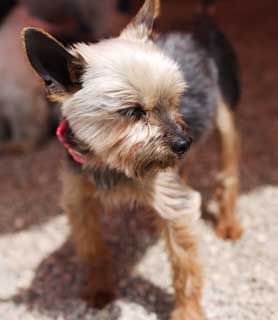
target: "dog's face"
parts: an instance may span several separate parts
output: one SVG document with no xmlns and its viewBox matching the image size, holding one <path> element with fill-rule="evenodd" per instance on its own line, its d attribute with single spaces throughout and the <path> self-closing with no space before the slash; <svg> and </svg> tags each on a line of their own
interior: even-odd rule
<svg viewBox="0 0 278 320">
<path fill-rule="evenodd" d="M 28 29 L 25 33 L 26 51 L 32 65 L 45 82 L 50 95 L 57 100 L 62 100 L 62 112 L 76 138 L 93 161 L 96 157 L 112 168 L 125 172 L 130 177 L 140 177 L 150 174 L 155 174 L 158 170 L 173 166 L 178 158 L 184 154 L 191 142 L 186 126 L 178 111 L 179 99 L 185 88 L 183 77 L 176 63 L 162 53 L 149 38 L 154 20 L 157 14 L 159 2 L 147 0 L 136 17 L 118 38 L 102 41 L 95 45 L 77 44 L 69 52 L 52 38 L 34 29 Z"/>
</svg>

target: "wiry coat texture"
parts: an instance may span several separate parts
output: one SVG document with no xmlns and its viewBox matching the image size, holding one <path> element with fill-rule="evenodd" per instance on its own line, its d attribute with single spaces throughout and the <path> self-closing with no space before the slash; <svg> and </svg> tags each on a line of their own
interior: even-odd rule
<svg viewBox="0 0 278 320">
<path fill-rule="evenodd" d="M 187 84 L 187 88 L 182 96 L 179 109 L 184 119 L 188 125 L 194 138 L 197 139 L 208 130 L 212 128 L 217 106 L 218 93 L 217 76 L 218 78 L 217 70 L 214 63 L 208 56 L 206 50 L 197 43 L 192 34 L 172 33 L 170 34 L 160 36 L 157 41 L 158 46 L 167 52 L 179 65 L 184 75 Z"/>
<path fill-rule="evenodd" d="M 98 307 L 115 295 L 110 254 L 102 238 L 98 217 L 105 212 L 119 212 L 123 206 L 138 207 L 152 215 L 165 240 L 172 266 L 176 305 L 171 320 L 200 320 L 204 318 L 200 302 L 202 286 L 202 275 L 195 236 L 194 225 L 199 217 L 201 200 L 199 193 L 184 184 L 177 171 L 179 160 L 192 144 L 192 137 L 197 139 L 210 128 L 217 126 L 221 145 L 221 172 L 216 198 L 220 213 L 217 230 L 222 237 L 239 238 L 241 230 L 234 214 L 234 208 L 238 185 L 237 170 L 238 138 L 232 115 L 219 87 L 219 67 L 210 52 L 191 34 L 171 34 L 159 37 L 154 43 L 150 38 L 153 24 L 159 10 L 159 0 L 147 0 L 136 17 L 118 37 L 90 45 L 77 44 L 69 51 L 50 36 L 35 29 L 25 30 L 26 52 L 31 64 L 44 81 L 51 98 L 62 102 L 62 112 L 68 127 L 61 138 L 70 153 L 80 164 L 70 159 L 63 176 L 63 206 L 69 217 L 72 229 L 72 235 L 78 254 L 90 265 L 91 277 L 89 284 L 92 301 Z"/>
</svg>

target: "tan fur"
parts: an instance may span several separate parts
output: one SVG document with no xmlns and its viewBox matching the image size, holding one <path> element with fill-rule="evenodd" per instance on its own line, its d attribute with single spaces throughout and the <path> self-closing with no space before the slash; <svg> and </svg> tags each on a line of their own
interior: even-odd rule
<svg viewBox="0 0 278 320">
<path fill-rule="evenodd" d="M 158 15 L 159 0 L 146 0 L 145 4 L 137 16 L 118 38 L 103 41 L 93 45 L 77 44 L 71 50 L 71 54 L 84 60 L 84 73 L 82 77 L 82 88 L 76 92 L 55 93 L 52 98 L 62 103 L 62 111 L 76 137 L 90 148 L 85 167 L 92 168 L 101 162 L 107 167 L 125 173 L 128 178 L 109 189 L 98 188 L 89 182 L 85 172 L 74 173 L 68 169 L 64 170 L 62 204 L 69 217 L 72 231 L 72 237 L 79 255 L 88 263 L 91 273 L 89 284 L 91 301 L 99 307 L 115 294 L 111 270 L 111 258 L 102 238 L 97 216 L 103 212 L 111 212 L 123 206 L 133 207 L 138 206 L 147 211 L 152 212 L 166 241 L 173 270 L 173 282 L 176 299 L 176 307 L 171 320 L 203 319 L 200 303 L 202 280 L 201 272 L 197 257 L 197 248 L 194 232 L 194 221 L 198 219 L 200 214 L 200 197 L 198 193 L 183 185 L 175 167 L 178 155 L 172 151 L 170 139 L 178 133 L 184 137 L 188 136 L 187 129 L 178 111 L 179 99 L 186 87 L 183 76 L 176 63 L 161 52 L 148 38 L 151 32 L 154 18 Z M 138 121 L 120 115 L 119 111 L 139 107 L 145 113 Z"/>
<path fill-rule="evenodd" d="M 242 233 L 242 229 L 234 211 L 239 187 L 239 174 L 238 170 L 239 152 L 239 144 L 240 146 L 239 136 L 235 124 L 234 116 L 226 105 L 222 101 L 219 103 L 216 120 L 216 125 L 220 146 L 220 172 L 218 178 L 218 185 L 216 189 L 214 198 L 217 203 L 219 214 L 218 220 L 216 226 L 216 233 L 222 238 L 227 239 L 225 238 L 237 239 L 241 237 Z"/>
<path fill-rule="evenodd" d="M 72 236 L 78 255 L 88 264 L 89 268 L 88 295 L 90 302 L 97 307 L 102 307 L 109 299 L 113 297 L 115 293 L 111 268 L 111 256 L 102 238 L 100 227 L 98 219 L 102 207 L 98 199 L 94 197 L 95 191 L 92 185 L 85 176 L 81 175 L 68 174 L 63 174 L 63 187 L 62 204 L 64 209 L 68 216 L 71 227 Z"/>
<path fill-rule="evenodd" d="M 150 191 L 150 200 L 152 204 L 156 210 L 165 220 L 171 220 L 176 219 L 184 215 L 189 215 L 196 220 L 200 219 L 200 214 L 201 198 L 199 193 L 191 189 L 187 186 L 182 183 L 180 177 L 176 171 L 170 170 L 171 171 L 160 172 L 155 178 L 153 182 L 153 187 Z"/>
<path fill-rule="evenodd" d="M 127 27 L 122 31 L 121 36 L 123 38 L 130 39 L 134 39 L 134 38 L 138 39 L 145 40 L 150 36 L 152 32 L 152 28 L 154 20 L 158 17 L 160 9 L 160 0 L 146 0 L 140 11 L 139 11 L 137 15 Z"/>
<path fill-rule="evenodd" d="M 70 127 L 75 138 L 86 146 L 86 163 L 81 170 L 76 172 L 70 168 L 65 169 L 63 177 L 63 206 L 68 215 L 77 252 L 90 265 L 91 275 L 89 283 L 93 302 L 97 305 L 107 302 L 107 298 L 114 296 L 113 279 L 111 272 L 111 257 L 102 239 L 98 218 L 102 212 L 112 212 L 124 206 L 137 207 L 152 213 L 155 217 L 159 228 L 165 239 L 172 267 L 175 305 L 171 320 L 204 320 L 200 302 L 202 287 L 202 274 L 199 262 L 194 223 L 200 216 L 200 195 L 182 183 L 177 168 L 177 161 L 180 157 L 172 146 L 176 137 L 188 142 L 189 135 L 178 111 L 179 100 L 186 87 L 181 71 L 175 62 L 163 54 L 149 39 L 152 29 L 153 21 L 158 14 L 159 0 L 146 0 L 144 5 L 136 17 L 121 34 L 120 37 L 103 41 L 93 45 L 77 44 L 69 52 L 75 57 L 82 57 L 84 64 L 80 91 L 58 94 L 54 99 L 62 101 L 62 112 Z M 222 149 L 221 167 L 222 173 L 220 184 L 222 190 L 219 202 L 223 211 L 220 217 L 219 227 L 225 225 L 225 234 L 229 229 L 229 236 L 234 237 L 234 221 L 233 208 L 235 203 L 237 187 L 237 136 L 232 117 L 227 108 L 223 105 L 218 109 L 217 124 L 221 139 Z M 97 171 L 97 166 L 103 166 L 110 174 L 121 173 L 122 180 L 110 188 L 103 188 L 89 181 L 90 174 Z M 131 108 L 140 111 L 140 116 L 126 116 L 121 113 Z"/>
<path fill-rule="evenodd" d="M 196 320 L 205 319 L 200 305 L 200 301 L 202 286 L 202 275 L 200 266 L 198 261 L 195 235 L 192 226 L 189 221 L 183 218 L 179 218 L 165 224 L 165 222 L 163 231 L 172 264 L 173 280 L 173 285 L 175 290 L 176 300 L 176 307 L 172 315 L 171 320 L 181 320 L 188 319 Z"/>
<path fill-rule="evenodd" d="M 177 109 L 180 96 L 185 88 L 185 83 L 182 75 L 177 65 L 156 48 L 151 42 L 130 41 L 120 38 L 103 41 L 95 45 L 89 45 L 82 44 L 76 45 L 72 51 L 73 54 L 82 56 L 86 64 L 86 71 L 83 77 L 83 88 L 66 101 L 62 108 L 63 114 L 68 120 L 77 137 L 88 144 L 111 168 L 115 168 L 125 172 L 129 176 L 135 176 L 132 158 L 141 157 L 141 149 L 147 154 L 155 153 L 158 162 L 168 161 L 171 156 L 163 141 L 164 132 L 155 113 L 149 113 L 145 120 L 137 123 L 127 122 L 117 114 L 119 110 L 139 105 L 146 111 L 151 111 L 158 107 L 161 100 L 171 118 L 178 117 Z M 140 167 L 135 175 L 142 175 Z M 156 145 L 161 141 L 159 149 Z M 163 76 L 167 72 L 167 79 Z"/>
<path fill-rule="evenodd" d="M 78 253 L 90 266 L 91 276 L 89 283 L 91 301 L 99 306 L 101 303 L 99 299 L 104 298 L 103 303 L 107 302 L 105 298 L 113 296 L 115 292 L 111 270 L 111 260 L 110 255 L 102 239 L 98 219 L 98 215 L 104 212 L 114 211 L 116 207 L 127 206 L 139 206 L 154 214 L 158 222 L 157 224 L 165 239 L 173 269 L 173 283 L 176 294 L 176 307 L 171 320 L 188 319 L 203 319 L 202 313 L 199 302 L 201 294 L 202 278 L 200 266 L 198 262 L 196 242 L 194 228 L 194 220 L 199 217 L 200 207 L 200 199 L 196 193 L 188 188 L 184 188 L 175 170 L 160 173 L 159 178 L 149 178 L 141 183 L 123 184 L 113 189 L 104 191 L 96 189 L 83 174 L 75 174 L 65 169 L 63 177 L 63 196 L 62 201 L 64 209 L 68 215 L 71 226 L 73 239 Z M 176 197 L 176 193 L 182 195 Z"/>
</svg>

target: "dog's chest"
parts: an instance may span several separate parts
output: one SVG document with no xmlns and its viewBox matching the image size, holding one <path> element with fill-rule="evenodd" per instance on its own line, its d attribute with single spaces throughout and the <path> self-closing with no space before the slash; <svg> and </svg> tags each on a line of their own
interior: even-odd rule
<svg viewBox="0 0 278 320">
<path fill-rule="evenodd" d="M 119 185 L 129 183 L 133 180 L 132 179 L 127 177 L 125 174 L 113 169 L 108 168 L 105 166 L 101 166 L 96 168 L 85 169 L 85 171 L 87 175 L 90 182 L 94 184 L 97 188 L 97 189 L 101 189 L 108 190 L 114 188 Z"/>
<path fill-rule="evenodd" d="M 88 168 L 82 168 L 82 165 L 74 161 L 70 155 L 67 155 L 67 161 L 70 169 L 77 173 L 85 173 L 89 180 L 97 189 L 104 190 L 109 190 L 118 186 L 122 185 L 133 184 L 134 180 L 128 177 L 123 173 L 105 166 L 101 166 Z"/>
</svg>

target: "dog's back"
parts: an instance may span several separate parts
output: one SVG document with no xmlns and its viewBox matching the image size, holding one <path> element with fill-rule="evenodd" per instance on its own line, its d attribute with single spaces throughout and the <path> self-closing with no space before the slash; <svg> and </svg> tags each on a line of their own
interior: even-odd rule
<svg viewBox="0 0 278 320">
<path fill-rule="evenodd" d="M 184 75 L 188 87 L 181 100 L 180 109 L 183 117 L 189 125 L 193 136 L 196 139 L 213 126 L 217 108 L 221 99 L 231 110 L 234 110 L 239 103 L 240 97 L 239 65 L 236 55 L 232 46 L 224 34 L 210 16 L 205 10 L 202 13 L 194 16 L 192 23 L 189 27 L 187 32 L 173 32 L 159 36 L 156 41 L 157 45 L 170 55 L 179 65 Z"/>
</svg>

